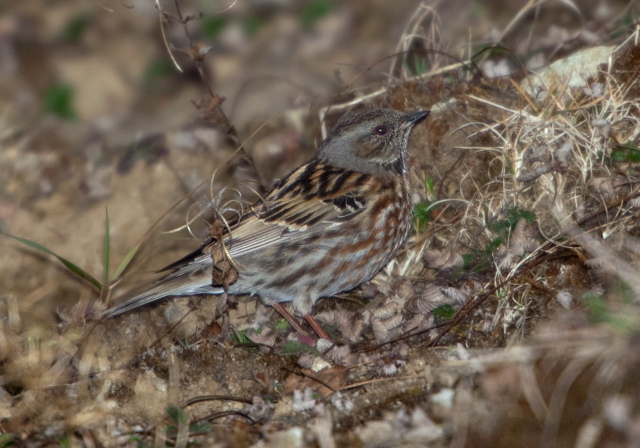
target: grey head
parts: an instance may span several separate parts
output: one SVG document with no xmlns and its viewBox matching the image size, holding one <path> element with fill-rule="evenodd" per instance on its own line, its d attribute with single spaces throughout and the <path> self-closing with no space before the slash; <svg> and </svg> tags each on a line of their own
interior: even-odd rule
<svg viewBox="0 0 640 448">
<path fill-rule="evenodd" d="M 406 157 L 409 138 L 411 131 L 415 125 L 427 117 L 430 111 L 423 111 L 408 113 L 404 113 L 391 109 L 372 109 L 343 117 L 331 131 L 318 149 L 316 156 L 321 162 L 353 171 L 380 176 L 405 175 L 407 171 L 407 164 Z"/>
</svg>

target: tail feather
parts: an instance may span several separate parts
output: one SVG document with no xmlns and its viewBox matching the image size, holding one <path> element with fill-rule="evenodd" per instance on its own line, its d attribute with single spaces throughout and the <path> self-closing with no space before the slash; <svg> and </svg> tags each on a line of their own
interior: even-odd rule
<svg viewBox="0 0 640 448">
<path fill-rule="evenodd" d="M 104 312 L 103 317 L 110 318 L 124 313 L 167 297 L 176 296 L 183 296 L 205 294 L 223 294 L 223 287 L 211 286 L 211 278 L 209 274 L 199 275 L 194 276 L 184 272 L 178 272 L 169 275 L 161 279 L 149 288 L 135 295 L 122 303 L 111 308 Z"/>
<path fill-rule="evenodd" d="M 207 242 L 206 240 L 202 247 L 166 267 L 159 272 L 170 270 L 174 271 L 161 278 L 150 287 L 106 311 L 102 317 L 110 318 L 170 296 L 183 296 L 203 294 L 223 294 L 223 287 L 212 286 L 211 268 L 213 261 L 210 252 L 203 249 Z"/>
<path fill-rule="evenodd" d="M 168 294 L 164 291 L 155 291 L 152 289 L 146 292 L 129 299 L 122 303 L 111 308 L 104 312 L 103 317 L 106 318 L 110 318 L 148 304 L 166 297 Z"/>
</svg>

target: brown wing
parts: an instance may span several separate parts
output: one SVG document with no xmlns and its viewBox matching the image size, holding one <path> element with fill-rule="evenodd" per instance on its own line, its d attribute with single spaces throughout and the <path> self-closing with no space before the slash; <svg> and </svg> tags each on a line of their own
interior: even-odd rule
<svg viewBox="0 0 640 448">
<path fill-rule="evenodd" d="M 306 237 L 311 233 L 322 232 L 328 228 L 338 226 L 361 213 L 366 207 L 366 191 L 371 187 L 372 177 L 364 174 L 341 170 L 313 161 L 296 170 L 276 184 L 267 194 L 263 201 L 258 203 L 254 208 L 236 227 L 232 229 L 226 244 L 232 258 L 282 241 Z"/>
<path fill-rule="evenodd" d="M 255 204 L 229 232 L 225 244 L 232 258 L 276 244 L 284 239 L 304 238 L 311 233 L 320 232 L 348 221 L 362 212 L 366 206 L 366 194 L 373 182 L 371 176 L 338 169 L 313 161 L 302 166 L 275 184 L 262 201 Z M 159 271 L 178 270 L 193 262 L 200 261 L 203 254 L 209 254 L 212 238 L 207 238 L 199 248 Z"/>
</svg>

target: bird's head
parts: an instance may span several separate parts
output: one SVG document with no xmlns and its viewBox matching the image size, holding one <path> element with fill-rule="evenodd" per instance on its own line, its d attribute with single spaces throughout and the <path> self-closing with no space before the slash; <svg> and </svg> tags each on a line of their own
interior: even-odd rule
<svg viewBox="0 0 640 448">
<path fill-rule="evenodd" d="M 316 157 L 321 161 L 341 168 L 373 175 L 384 176 L 392 174 L 406 175 L 407 171 L 406 156 L 409 138 L 411 131 L 415 125 L 427 117 L 430 111 L 404 113 L 391 109 L 373 109 L 344 116 L 329 133 L 327 137 L 320 145 Z"/>
</svg>

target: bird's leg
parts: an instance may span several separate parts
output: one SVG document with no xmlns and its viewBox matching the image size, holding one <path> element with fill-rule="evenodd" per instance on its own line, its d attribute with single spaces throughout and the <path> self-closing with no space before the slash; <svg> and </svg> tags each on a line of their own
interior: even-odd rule
<svg viewBox="0 0 640 448">
<path fill-rule="evenodd" d="M 320 325 L 311 315 L 307 314 L 306 313 L 303 317 L 307 322 L 313 329 L 320 338 L 325 339 L 329 341 L 333 341 L 330 336 L 326 333 Z"/>
<path fill-rule="evenodd" d="M 308 332 L 304 330 L 300 324 L 295 318 L 295 317 L 291 315 L 281 303 L 277 302 L 272 307 L 295 329 L 299 333 L 303 335 L 308 336 Z"/>
<path fill-rule="evenodd" d="M 278 313 L 282 315 L 297 332 L 305 336 L 308 336 L 308 332 L 305 331 L 295 317 L 291 315 L 281 303 L 276 302 L 273 307 Z M 332 341 L 328 334 L 324 331 L 318 322 L 310 315 L 306 314 L 303 317 L 312 328 L 318 336 L 318 337 Z"/>
</svg>

